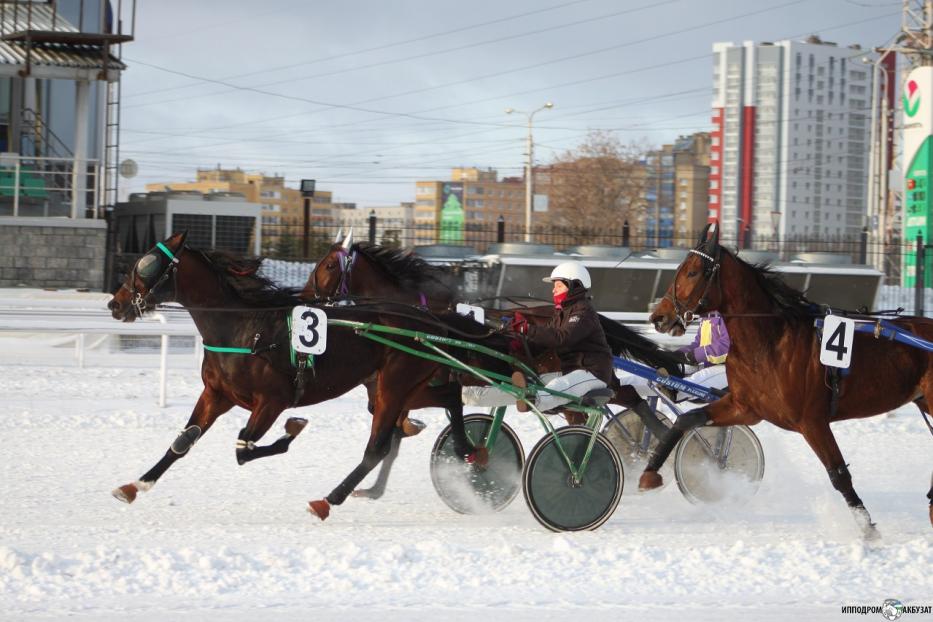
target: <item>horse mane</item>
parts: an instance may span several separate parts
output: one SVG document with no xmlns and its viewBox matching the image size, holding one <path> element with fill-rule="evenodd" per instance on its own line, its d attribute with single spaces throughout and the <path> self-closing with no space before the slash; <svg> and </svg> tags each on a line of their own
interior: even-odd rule
<svg viewBox="0 0 933 622">
<path fill-rule="evenodd" d="M 258 270 L 264 258 L 243 258 L 226 251 L 189 248 L 202 256 L 227 295 L 250 307 L 262 308 L 273 307 L 289 307 L 304 304 L 298 296 L 298 290 L 290 288 L 282 288 L 266 277 L 259 275 Z"/>
<path fill-rule="evenodd" d="M 366 242 L 358 242 L 353 244 L 351 248 L 382 268 L 400 287 L 408 291 L 417 292 L 422 292 L 428 297 L 445 300 L 452 300 L 455 294 L 455 289 L 447 284 L 446 273 L 440 268 L 432 265 L 411 251 L 392 248 Z"/>
<path fill-rule="evenodd" d="M 722 251 L 727 253 L 741 266 L 747 269 L 770 301 L 773 309 L 785 320 L 791 323 L 811 322 L 818 305 L 807 298 L 803 292 L 788 285 L 779 274 L 774 271 L 769 264 L 751 264 L 745 261 L 727 249 L 722 247 Z"/>
</svg>

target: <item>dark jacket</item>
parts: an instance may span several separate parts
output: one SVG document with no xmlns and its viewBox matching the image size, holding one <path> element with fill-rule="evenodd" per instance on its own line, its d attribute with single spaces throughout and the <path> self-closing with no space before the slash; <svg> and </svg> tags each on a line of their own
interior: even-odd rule
<svg viewBox="0 0 933 622">
<path fill-rule="evenodd" d="M 530 344 L 539 348 L 556 350 L 561 362 L 561 371 L 565 374 L 578 369 L 585 369 L 611 387 L 614 374 L 611 353 L 597 313 L 583 291 L 579 295 L 566 299 L 562 308 L 555 308 L 554 314 L 546 325 L 528 326 L 527 338 Z"/>
</svg>

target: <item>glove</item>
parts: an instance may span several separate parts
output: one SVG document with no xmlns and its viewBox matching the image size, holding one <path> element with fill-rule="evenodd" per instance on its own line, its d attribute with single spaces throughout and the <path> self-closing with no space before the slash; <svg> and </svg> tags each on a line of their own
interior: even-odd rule
<svg viewBox="0 0 933 622">
<path fill-rule="evenodd" d="M 510 323 L 510 331 L 521 334 L 527 334 L 529 324 L 524 315 L 516 311 Z"/>
<path fill-rule="evenodd" d="M 679 353 L 682 357 L 684 363 L 690 365 L 694 366 L 698 364 L 694 354 L 692 350 L 685 350 L 683 351 L 679 351 Z"/>
</svg>

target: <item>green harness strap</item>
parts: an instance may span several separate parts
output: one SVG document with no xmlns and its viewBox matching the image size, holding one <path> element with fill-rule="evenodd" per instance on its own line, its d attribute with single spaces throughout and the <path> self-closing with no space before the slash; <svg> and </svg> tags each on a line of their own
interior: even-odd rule
<svg viewBox="0 0 933 622">
<path fill-rule="evenodd" d="M 208 351 L 221 353 L 244 354 L 252 354 L 252 349 L 248 348 L 230 347 L 211 346 L 203 343 L 203 348 Z"/>
<path fill-rule="evenodd" d="M 246 355 L 255 354 L 253 348 L 217 346 L 202 344 L 205 350 L 218 353 L 235 354 L 242 354 Z M 298 367 L 297 354 L 291 343 L 292 322 L 290 313 L 286 313 L 287 324 L 288 328 L 290 362 L 293 367 Z M 314 355 L 307 355 L 307 365 L 313 368 L 315 362 Z"/>
</svg>

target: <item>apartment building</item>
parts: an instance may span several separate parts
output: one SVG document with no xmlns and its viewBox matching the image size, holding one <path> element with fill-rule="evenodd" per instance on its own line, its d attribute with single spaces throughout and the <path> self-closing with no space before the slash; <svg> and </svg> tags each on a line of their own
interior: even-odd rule
<svg viewBox="0 0 933 622">
<path fill-rule="evenodd" d="M 870 70 L 860 60 L 863 53 L 859 46 L 841 47 L 813 36 L 804 41 L 721 43 L 714 44 L 713 105 L 709 185 L 709 220 L 719 219 L 724 237 L 736 240 L 741 236 L 821 237 L 856 234 L 865 223 L 870 107 Z"/>
</svg>

